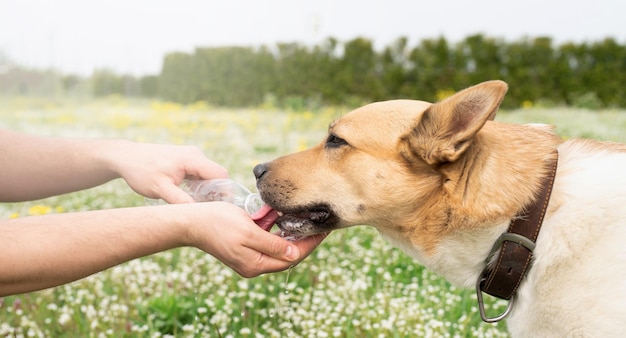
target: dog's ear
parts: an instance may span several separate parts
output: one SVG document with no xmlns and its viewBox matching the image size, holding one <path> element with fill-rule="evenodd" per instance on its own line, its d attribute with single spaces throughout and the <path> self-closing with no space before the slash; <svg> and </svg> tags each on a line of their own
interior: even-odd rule
<svg viewBox="0 0 626 338">
<path fill-rule="evenodd" d="M 488 81 L 465 89 L 433 105 L 426 110 L 411 132 L 405 136 L 411 153 L 418 156 L 431 165 L 435 165 L 448 162 L 454 162 L 467 149 L 476 133 L 482 128 L 487 120 L 494 120 L 496 111 L 503 99 L 508 87 L 504 81 Z"/>
</svg>

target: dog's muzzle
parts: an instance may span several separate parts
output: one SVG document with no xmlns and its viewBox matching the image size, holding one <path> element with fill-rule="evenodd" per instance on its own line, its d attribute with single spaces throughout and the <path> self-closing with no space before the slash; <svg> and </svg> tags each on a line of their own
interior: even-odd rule
<svg viewBox="0 0 626 338">
<path fill-rule="evenodd" d="M 331 208 L 327 205 L 323 203 L 313 202 L 309 204 L 297 205 L 290 205 L 291 199 L 283 196 L 285 192 L 275 189 L 289 189 L 293 191 L 292 187 L 287 187 L 285 183 L 276 185 L 266 181 L 270 166 L 266 163 L 262 163 L 257 165 L 252 169 L 257 181 L 257 187 L 262 199 L 269 205 L 278 212 L 278 218 L 274 221 L 279 228 L 286 233 L 298 236 L 305 236 L 327 232 L 335 228 L 336 221 L 336 217 Z"/>
</svg>

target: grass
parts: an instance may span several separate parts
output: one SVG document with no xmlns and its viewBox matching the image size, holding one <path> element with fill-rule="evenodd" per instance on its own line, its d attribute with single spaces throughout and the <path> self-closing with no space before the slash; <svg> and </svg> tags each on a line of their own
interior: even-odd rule
<svg viewBox="0 0 626 338">
<path fill-rule="evenodd" d="M 212 257 L 192 248 L 176 249 L 129 262 L 67 285 L 22 295 L 0 298 L 0 337 L 395 337 L 507 337 L 505 324 L 492 325 L 482 323 L 477 312 L 475 296 L 471 290 L 459 290 L 426 270 L 381 239 L 372 228 L 356 227 L 333 233 L 308 259 L 289 271 L 244 280 Z M 285 112 L 268 109 L 225 110 L 212 108 L 203 103 L 187 106 L 161 102 L 128 101 L 121 98 L 87 102 L 43 101 L 4 98 L 0 100 L 0 127 L 42 135 L 72 137 L 121 137 L 144 142 L 193 144 L 203 148 L 207 156 L 227 167 L 233 178 L 250 187 L 255 186 L 251 170 L 255 164 L 314 145 L 324 138 L 328 123 L 346 111 L 329 107 L 316 112 Z M 622 111 L 593 112 L 567 109 L 529 109 L 499 113 L 498 120 L 513 122 L 540 122 L 558 125 L 557 132 L 566 137 L 588 137 L 625 142 L 626 114 Z M 38 201 L 0 205 L 0 217 L 4 218 L 51 213 L 142 205 L 147 202 L 118 180 L 93 189 Z M 501 311 L 505 305 L 501 302 L 489 302 L 490 311 Z"/>
</svg>

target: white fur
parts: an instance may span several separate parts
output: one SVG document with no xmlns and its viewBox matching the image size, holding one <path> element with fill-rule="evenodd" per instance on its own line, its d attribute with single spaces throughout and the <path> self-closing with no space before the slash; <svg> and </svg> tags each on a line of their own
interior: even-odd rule
<svg viewBox="0 0 626 338">
<path fill-rule="evenodd" d="M 548 213 L 540 231 L 533 266 L 518 292 L 518 301 L 508 321 L 509 330 L 516 337 L 617 337 L 625 335 L 626 321 L 626 170 L 626 153 L 594 150 L 579 141 L 569 141 L 559 147 L 560 156 L 558 169 Z"/>
<path fill-rule="evenodd" d="M 418 261 L 430 270 L 444 277 L 453 284 L 460 287 L 470 288 L 474 287 L 480 274 L 484 268 L 486 259 L 498 237 L 508 229 L 509 222 L 507 222 L 477 230 L 468 231 L 468 233 L 458 232 L 451 236 L 443 239 L 438 246 L 437 254 L 433 255 L 425 255 L 419 248 L 408 241 L 406 237 L 398 238 L 394 238 L 391 234 L 380 231 L 382 237 L 394 245 L 400 248 L 410 256 Z"/>
<path fill-rule="evenodd" d="M 620 337 L 625 335 L 626 321 L 626 152 L 611 151 L 590 147 L 581 141 L 567 141 L 559 147 L 559 164 L 548 211 L 540 232 L 534 256 L 534 262 L 529 273 L 518 290 L 515 306 L 507 321 L 509 330 L 514 337 Z M 505 232 L 509 224 L 508 220 L 503 223 L 465 233 L 458 233 L 441 241 L 435 255 L 426 255 L 404 238 L 394 238 L 388 233 L 380 232 L 385 238 L 405 251 L 430 269 L 443 276 L 455 285 L 472 288 L 484 267 L 485 260 L 494 242 L 501 233 Z"/>
</svg>

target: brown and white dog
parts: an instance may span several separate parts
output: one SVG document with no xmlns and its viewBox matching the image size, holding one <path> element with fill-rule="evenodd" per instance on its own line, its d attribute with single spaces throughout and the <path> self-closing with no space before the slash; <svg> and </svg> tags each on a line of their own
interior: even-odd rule
<svg viewBox="0 0 626 338">
<path fill-rule="evenodd" d="M 372 225 L 387 239 L 427 267 L 459 286 L 473 288 L 486 267 L 495 261 L 490 256 L 494 243 L 523 209 L 537 197 L 554 152 L 558 149 L 558 165 L 551 195 L 532 257 L 532 265 L 519 286 L 507 324 L 511 334 L 520 337 L 607 337 L 624 335 L 626 331 L 626 145 L 575 139 L 564 142 L 547 127 L 501 123 L 492 120 L 508 88 L 503 81 L 488 81 L 466 89 L 438 103 L 409 100 L 395 100 L 370 104 L 355 110 L 332 123 L 327 138 L 313 148 L 258 165 L 254 171 L 262 198 L 279 213 L 274 221 L 283 231 L 298 235 L 309 235 L 357 225 Z"/>
</svg>

